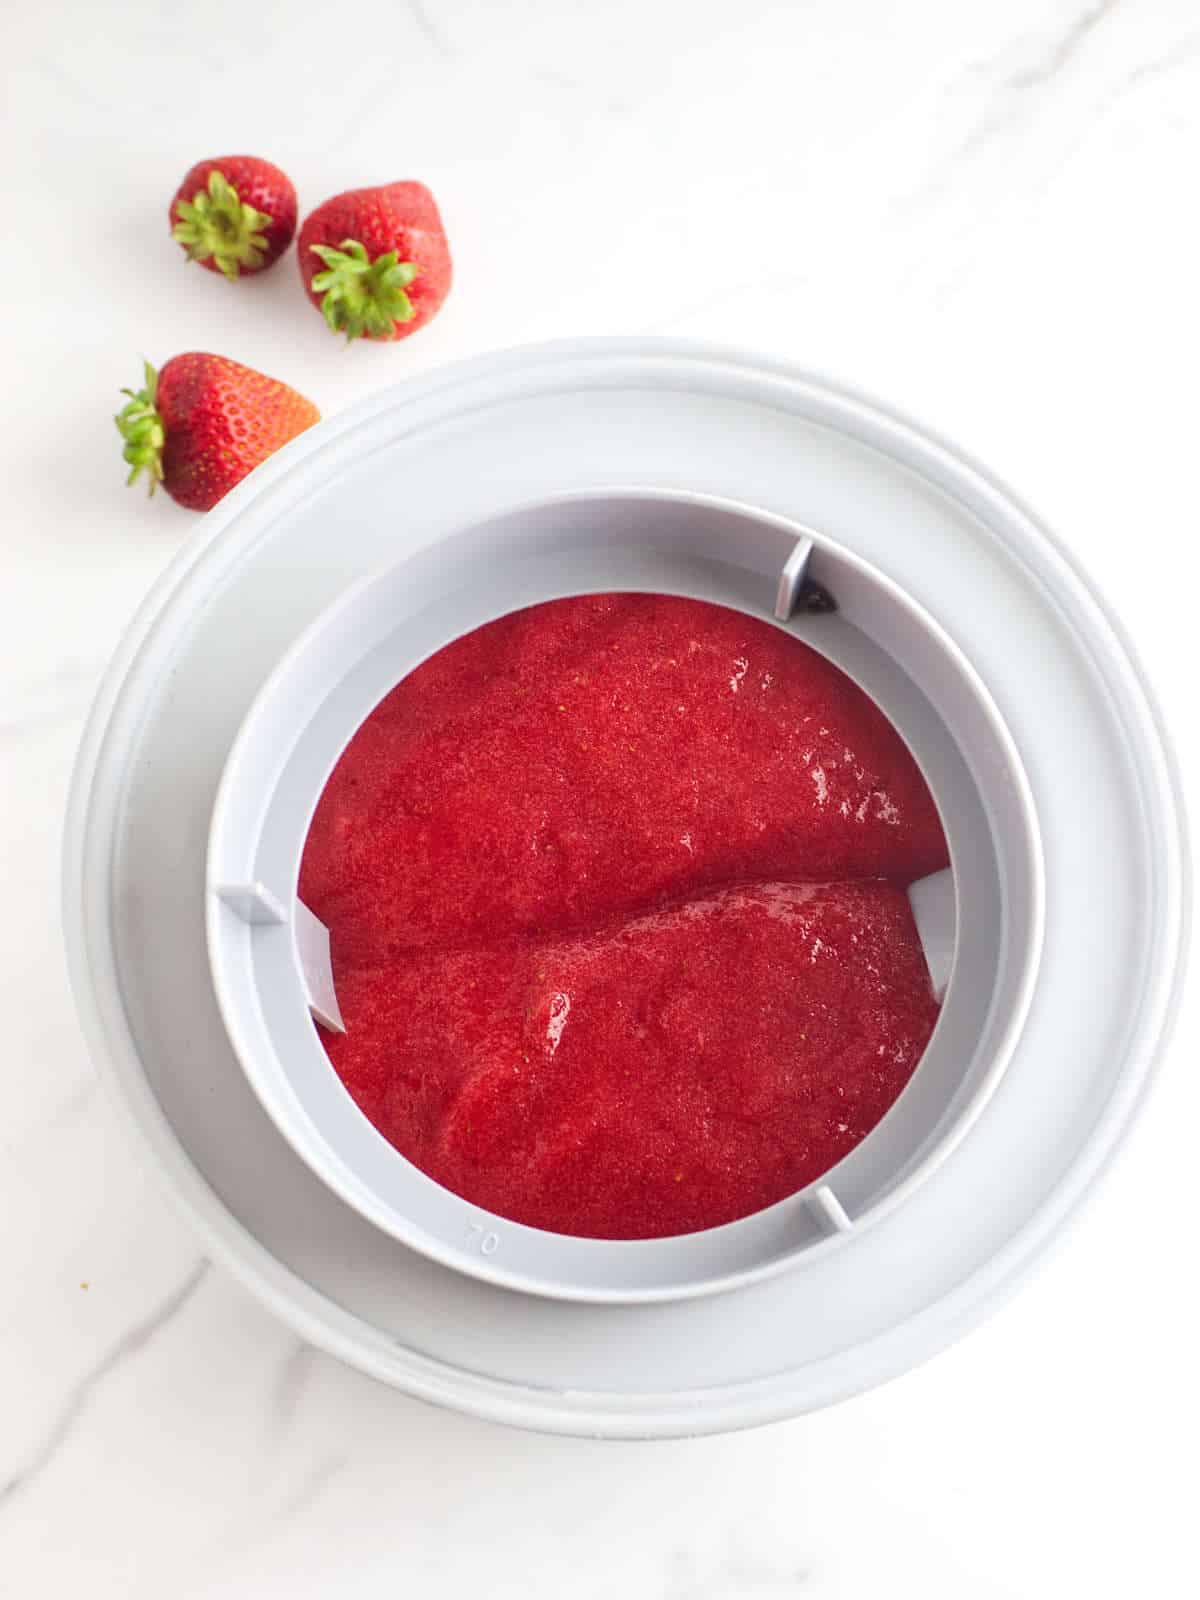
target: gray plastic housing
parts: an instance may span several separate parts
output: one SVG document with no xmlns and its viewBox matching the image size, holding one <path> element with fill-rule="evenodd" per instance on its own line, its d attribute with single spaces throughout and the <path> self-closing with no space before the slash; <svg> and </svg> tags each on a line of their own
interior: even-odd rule
<svg viewBox="0 0 1200 1600">
<path fill-rule="evenodd" d="M 632 489 L 556 497 L 465 527 L 355 585 L 312 624 L 273 671 L 247 716 L 226 763 L 212 818 L 208 857 L 207 935 L 213 980 L 225 1025 L 248 1079 L 281 1132 L 315 1172 L 361 1214 L 411 1247 L 461 1271 L 526 1292 L 569 1299 L 626 1302 L 679 1298 L 735 1288 L 781 1269 L 883 1215 L 943 1162 L 977 1117 L 1004 1071 L 1029 1003 L 1044 931 L 1041 844 L 1028 784 L 1006 725 L 971 665 L 931 617 L 878 571 L 814 529 L 745 506 L 704 496 Z M 578 1239 L 531 1229 L 482 1211 L 426 1177 L 373 1129 L 337 1079 L 309 1013 L 332 1019 L 308 915 L 296 895 L 301 853 L 317 800 L 337 759 L 366 715 L 401 678 L 449 641 L 511 610 L 564 595 L 618 590 L 673 593 L 724 604 L 773 621 L 834 661 L 874 699 L 906 740 L 935 796 L 950 846 L 952 872 L 913 887 L 914 908 L 944 1011 L 910 1085 L 874 1131 L 815 1185 L 745 1220 L 699 1233 L 643 1242 Z M 823 614 L 794 609 L 804 577 L 832 592 L 839 609 Z M 284 920 L 253 910 L 260 902 L 284 909 Z"/>
</svg>

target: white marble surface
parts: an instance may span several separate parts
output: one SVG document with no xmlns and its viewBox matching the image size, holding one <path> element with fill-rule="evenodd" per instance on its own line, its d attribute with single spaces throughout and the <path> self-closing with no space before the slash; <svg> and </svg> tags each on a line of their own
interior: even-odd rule
<svg viewBox="0 0 1200 1600">
<path fill-rule="evenodd" d="M 739 0 L 416 0 L 329 9 L 301 0 L 47 3 L 3 9 L 8 407 L 0 591 L 0 878 L 6 895 L 0 973 L 7 1050 L 0 1085 L 0 1595 L 134 1600 L 394 1595 L 750 1600 L 921 1595 L 922 1600 L 1194 1593 L 1196 1378 L 1196 1006 L 1186 1010 L 1155 1099 L 1115 1177 L 1041 1277 L 990 1326 L 919 1372 L 835 1411 L 728 1439 L 641 1446 L 539 1439 L 428 1410 L 303 1347 L 199 1253 L 96 1082 L 71 1011 L 58 926 L 57 860 L 64 789 L 87 701 L 126 617 L 197 521 L 170 503 L 123 493 L 111 415 L 142 354 L 216 348 L 296 383 L 330 412 L 372 386 L 484 348 L 555 335 L 669 330 L 760 346 L 848 376 L 950 431 L 1019 487 L 1072 542 L 1121 606 L 1158 681 L 1190 781 L 1200 774 L 1195 703 L 1200 15 L 1193 0 Z M 263 151 L 294 174 L 304 206 L 350 185 L 420 175 L 441 196 L 457 255 L 459 284 L 439 322 L 405 346 L 342 349 L 298 296 L 294 262 L 239 288 L 181 264 L 164 231 L 168 195 L 191 159 L 235 147 Z"/>
</svg>

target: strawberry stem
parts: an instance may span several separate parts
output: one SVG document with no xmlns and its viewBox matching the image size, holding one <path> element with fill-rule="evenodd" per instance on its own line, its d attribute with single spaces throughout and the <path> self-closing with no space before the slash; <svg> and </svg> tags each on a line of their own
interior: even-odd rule
<svg viewBox="0 0 1200 1600">
<path fill-rule="evenodd" d="M 173 237 L 186 249 L 189 260 L 204 261 L 211 257 L 227 279 L 236 280 L 242 269 L 255 270 L 264 264 L 267 241 L 261 230 L 270 225 L 272 217 L 241 201 L 236 190 L 215 167 L 209 174 L 206 187 L 197 191 L 190 202 L 181 200 L 176 207 L 179 219 L 173 228 Z"/>
<path fill-rule="evenodd" d="M 415 263 L 398 261 L 398 251 L 390 251 L 371 261 L 362 242 L 346 238 L 338 248 L 325 245 L 309 246 L 328 269 L 313 276 L 311 288 L 322 295 L 321 309 L 332 332 L 344 332 L 348 342 L 361 337 L 390 338 L 396 324 L 410 321 L 416 313 L 406 290 L 419 273 Z"/>
<path fill-rule="evenodd" d="M 157 373 L 149 362 L 144 361 L 144 386 L 139 392 L 125 387 L 120 392 L 131 397 L 114 420 L 125 443 L 123 458 L 131 466 L 126 485 L 133 484 L 144 469 L 148 474 L 149 494 L 153 496 L 156 486 L 163 478 L 162 451 L 165 440 L 165 428 L 156 406 L 157 392 Z"/>
</svg>

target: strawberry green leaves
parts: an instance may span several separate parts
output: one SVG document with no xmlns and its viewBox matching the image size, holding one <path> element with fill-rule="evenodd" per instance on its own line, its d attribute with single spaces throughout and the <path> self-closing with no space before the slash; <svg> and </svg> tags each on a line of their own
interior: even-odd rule
<svg viewBox="0 0 1200 1600">
<path fill-rule="evenodd" d="M 242 270 L 255 271 L 264 265 L 268 242 L 262 231 L 272 223 L 272 216 L 241 201 L 237 191 L 218 169 L 209 173 L 206 187 L 197 191 L 190 201 L 180 200 L 175 208 L 179 219 L 172 229 L 173 237 L 186 249 L 189 260 L 202 261 L 212 258 L 226 278 L 236 280 Z"/>
<path fill-rule="evenodd" d="M 358 240 L 344 239 L 339 247 L 312 244 L 310 248 L 325 265 L 326 270 L 312 277 L 311 288 L 322 295 L 321 310 L 331 331 L 345 333 L 348 342 L 363 336 L 389 338 L 396 324 L 410 321 L 417 313 L 406 291 L 418 274 L 416 264 L 399 261 L 395 249 L 371 261 L 364 245 Z"/>
<path fill-rule="evenodd" d="M 113 420 L 125 442 L 123 458 L 132 468 L 126 481 L 128 486 L 136 480 L 143 470 L 147 471 L 149 492 L 152 497 L 157 485 L 163 478 L 162 451 L 165 439 L 165 432 L 162 419 L 157 409 L 157 373 L 147 360 L 144 364 L 144 387 L 137 392 L 125 387 L 121 392 L 131 398 Z"/>
</svg>

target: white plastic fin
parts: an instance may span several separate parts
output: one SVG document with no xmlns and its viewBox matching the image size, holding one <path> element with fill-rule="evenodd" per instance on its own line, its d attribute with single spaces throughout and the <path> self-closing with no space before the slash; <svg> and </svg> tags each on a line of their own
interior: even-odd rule
<svg viewBox="0 0 1200 1600">
<path fill-rule="evenodd" d="M 295 946 L 309 1008 L 316 1020 L 329 1029 L 342 1033 L 346 1031 L 339 1008 L 332 973 L 329 930 L 297 897 L 293 925 Z"/>
<path fill-rule="evenodd" d="M 813 540 L 803 536 L 796 544 L 781 572 L 778 583 L 774 614 L 778 620 L 785 621 L 792 616 L 813 548 Z"/>
<path fill-rule="evenodd" d="M 216 891 L 218 898 L 227 905 L 245 922 L 251 925 L 283 925 L 288 921 L 286 909 L 271 891 L 259 881 L 248 884 L 219 886 Z"/>
<path fill-rule="evenodd" d="M 808 1207 L 818 1221 L 831 1231 L 840 1232 L 852 1231 L 853 1223 L 833 1191 L 826 1185 L 819 1185 L 808 1197 Z"/>
<path fill-rule="evenodd" d="M 918 934 L 922 945 L 936 999 L 942 1000 L 949 982 L 953 963 L 956 939 L 956 899 L 952 870 L 946 869 L 918 880 L 910 886 L 908 893 Z"/>
</svg>

